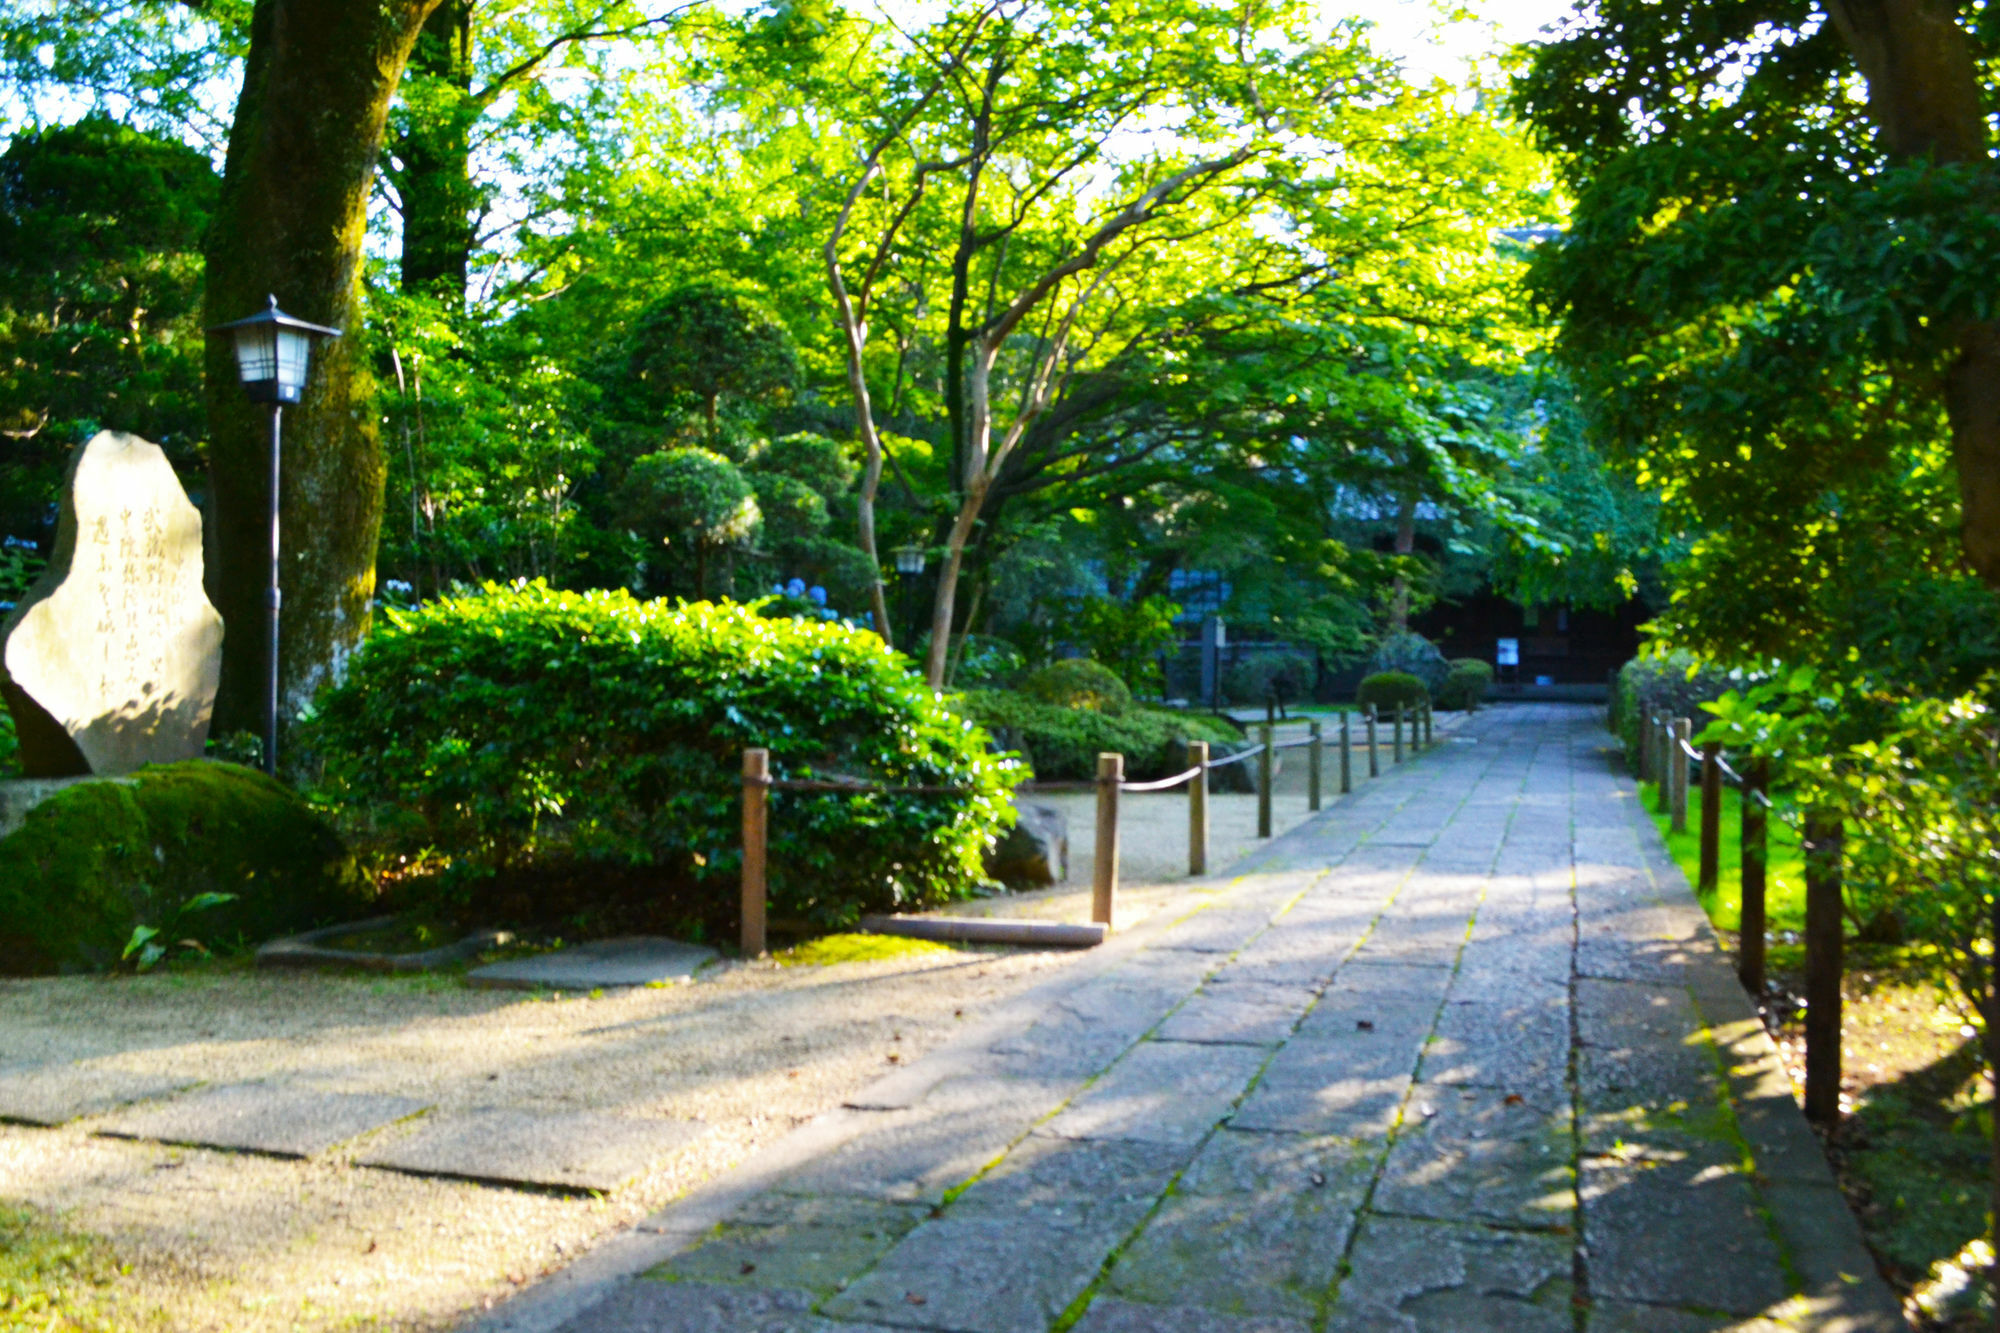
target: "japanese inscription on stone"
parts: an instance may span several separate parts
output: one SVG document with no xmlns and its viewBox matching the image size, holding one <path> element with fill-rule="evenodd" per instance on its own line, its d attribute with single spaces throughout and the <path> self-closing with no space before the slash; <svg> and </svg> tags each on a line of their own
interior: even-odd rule
<svg viewBox="0 0 2000 1333">
<path fill-rule="evenodd" d="M 148 763 L 198 757 L 204 748 L 220 670 L 221 618 L 203 593 L 202 522 L 159 447 L 134 435 L 106 431 L 95 436 L 74 457 L 63 496 L 55 551 L 48 569 L 5 622 L 0 653 L 0 685 L 20 734 L 22 767 L 29 776 L 124 773 Z"/>
</svg>

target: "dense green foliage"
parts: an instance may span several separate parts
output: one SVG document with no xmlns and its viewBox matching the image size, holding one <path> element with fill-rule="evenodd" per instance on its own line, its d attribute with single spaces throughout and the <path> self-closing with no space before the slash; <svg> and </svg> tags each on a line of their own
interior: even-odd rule
<svg viewBox="0 0 2000 1333">
<path fill-rule="evenodd" d="M 1067 709 L 1102 713 L 1116 716 L 1128 710 L 1133 702 L 1131 692 L 1115 672 L 1101 663 L 1085 658 L 1068 658 L 1051 663 L 1027 675 L 1019 686 L 1020 692 L 1032 701 Z"/>
<path fill-rule="evenodd" d="M 130 780 L 100 780 L 67 787 L 30 811 L 23 826 L 0 842 L 0 973 L 105 970 L 117 964 L 136 926 L 166 927 L 189 900 L 211 893 L 235 897 L 185 922 L 208 947 L 245 945 L 361 912 L 372 892 L 335 830 L 291 791 L 254 770 L 204 760 L 143 769 Z"/>
<path fill-rule="evenodd" d="M 1356 687 L 1355 704 L 1364 709 L 1372 705 L 1380 716 L 1390 716 L 1399 708 L 1417 709 L 1431 700 L 1430 692 L 1424 680 L 1410 672 L 1376 672 L 1364 678 Z"/>
<path fill-rule="evenodd" d="M 1728 691 L 1745 684 L 1745 672 L 1725 671 L 1706 664 L 1684 649 L 1641 656 L 1624 665 L 1619 672 L 1612 708 L 1613 727 L 1622 742 L 1628 768 L 1637 772 L 1643 718 L 1655 715 L 1690 718 L 1695 732 L 1701 731 L 1705 704 L 1722 698 Z"/>
<path fill-rule="evenodd" d="M 770 829 L 770 889 L 773 915 L 836 926 L 864 911 L 933 904 L 967 893 L 981 882 L 980 855 L 1008 817 L 1011 772 L 988 753 L 984 735 L 923 687 L 875 637 L 832 622 L 759 616 L 746 606 L 637 601 L 625 593 L 568 594 L 537 584 L 486 589 L 388 616 L 342 684 L 324 696 L 310 739 L 324 763 L 327 795 L 366 817 L 367 834 L 388 851 L 440 858 L 456 891 L 475 902 L 533 890 L 537 876 L 593 878 L 679 894 L 686 915 L 715 927 L 733 919 L 740 846 L 741 751 L 766 746 L 775 778 L 842 777 L 890 783 L 970 787 L 969 796 L 773 793 Z"/>
<path fill-rule="evenodd" d="M 1044 702 L 1010 691 L 974 690 L 959 696 L 958 708 L 1006 749 L 1021 754 L 1039 781 L 1068 781 L 1094 778 L 1099 753 L 1124 754 L 1126 777 L 1139 780 L 1165 777 L 1185 770 L 1186 743 L 1200 739 L 1219 746 L 1241 742 L 1241 734 L 1221 719 L 1202 714 L 1134 705 L 1116 713 Z"/>
<path fill-rule="evenodd" d="M 1494 679 L 1495 667 L 1482 659 L 1451 659 L 1449 675 L 1436 692 L 1437 707 L 1469 711 L 1477 709 Z"/>
<path fill-rule="evenodd" d="M 1246 657 L 1231 666 L 1224 675 L 1223 692 L 1228 702 L 1235 704 L 1262 705 L 1272 700 L 1284 704 L 1310 700 L 1317 677 L 1317 665 L 1312 657 L 1296 652 L 1275 652 Z"/>
</svg>

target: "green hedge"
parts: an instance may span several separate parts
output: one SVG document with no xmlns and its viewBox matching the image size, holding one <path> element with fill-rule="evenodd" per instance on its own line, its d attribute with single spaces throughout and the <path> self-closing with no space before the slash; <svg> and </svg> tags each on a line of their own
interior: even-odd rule
<svg viewBox="0 0 2000 1333">
<path fill-rule="evenodd" d="M 237 898 L 181 923 L 208 946 L 254 944 L 272 937 L 362 913 L 372 892 L 332 827 L 289 789 L 256 771 L 224 763 L 193 761 L 141 770 L 130 779 L 83 782 L 64 788 L 29 812 L 22 827 L 0 841 L 0 972 L 15 974 L 108 969 L 116 964 L 136 925 L 167 926 L 187 901 L 203 893 L 228 893 Z"/>
<path fill-rule="evenodd" d="M 1429 692 L 1423 680 L 1411 673 L 1390 671 L 1373 674 L 1364 678 L 1357 687 L 1355 699 L 1357 706 L 1364 708 L 1372 704 L 1380 715 L 1390 714 L 1399 706 L 1416 709 L 1430 700 Z"/>
<path fill-rule="evenodd" d="M 1494 666 L 1482 659 L 1461 658 L 1451 660 L 1449 674 L 1437 692 L 1436 703 L 1441 708 L 1471 711 L 1476 709 L 1483 700 L 1495 676 Z"/>
<path fill-rule="evenodd" d="M 627 884 L 625 894 L 674 898 L 695 921 L 722 928 L 735 919 L 740 862 L 741 751 L 767 746 L 776 777 L 845 776 L 900 785 L 968 786 L 970 796 L 773 793 L 769 849 L 772 915 L 834 927 L 869 911 L 935 904 L 973 891 L 983 880 L 981 854 L 1012 816 L 1009 792 L 1019 773 L 991 755 L 985 734 L 947 708 L 875 635 L 833 623 L 762 618 L 746 605 L 639 601 L 624 592 L 566 593 L 528 584 L 496 587 L 386 616 L 339 686 L 323 696 L 306 740 L 324 758 L 326 790 L 386 851 L 445 860 L 445 879 L 465 901 L 491 900 L 517 920 L 538 895 L 573 895 L 579 886 Z"/>
<path fill-rule="evenodd" d="M 1632 659 L 1619 672 L 1613 708 L 1613 728 L 1621 739 L 1630 771 L 1637 772 L 1640 720 L 1648 712 L 1664 712 L 1671 716 L 1690 718 L 1697 733 L 1709 722 L 1709 716 L 1699 705 L 1720 699 L 1728 690 L 1744 688 L 1750 681 L 1743 673 L 1710 667 L 1682 649 L 1664 655 Z"/>
<path fill-rule="evenodd" d="M 1209 715 L 1135 706 L 1116 714 L 1051 705 L 1008 691 L 968 691 L 957 699 L 958 708 L 1006 747 L 1021 752 L 1040 781 L 1072 780 L 1093 778 L 1099 752 L 1117 752 L 1126 756 L 1126 776 L 1141 780 L 1168 776 L 1185 768 L 1185 748 L 1189 739 L 1223 743 L 1242 740 L 1241 733 L 1225 721 Z"/>
<path fill-rule="evenodd" d="M 1071 658 L 1055 661 L 1029 674 L 1019 686 L 1020 693 L 1033 701 L 1065 708 L 1117 715 L 1129 709 L 1133 702 L 1130 689 L 1111 669 L 1093 660 L 1082 658 Z"/>
</svg>

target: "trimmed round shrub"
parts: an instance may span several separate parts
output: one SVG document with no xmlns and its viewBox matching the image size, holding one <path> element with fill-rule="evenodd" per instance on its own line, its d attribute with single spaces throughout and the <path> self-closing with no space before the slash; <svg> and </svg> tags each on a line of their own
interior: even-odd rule
<svg viewBox="0 0 2000 1333">
<path fill-rule="evenodd" d="M 1388 635 L 1383 639 L 1370 659 L 1370 673 L 1404 673 L 1418 677 L 1428 689 L 1434 691 L 1441 687 L 1449 674 L 1450 667 L 1441 650 L 1430 640 L 1412 630 Z"/>
<path fill-rule="evenodd" d="M 1357 686 L 1355 701 L 1360 708 L 1373 704 L 1379 715 L 1392 714 L 1398 706 L 1414 709 L 1419 707 L 1429 700 L 1430 696 L 1423 680 L 1413 674 L 1402 672 L 1380 672 L 1366 677 Z"/>
<path fill-rule="evenodd" d="M 1130 689 L 1110 668 L 1086 657 L 1057 660 L 1029 674 L 1020 685 L 1020 691 L 1033 701 L 1079 710 L 1118 715 L 1132 705 Z"/>
<path fill-rule="evenodd" d="M 1214 746 L 1243 740 L 1242 733 L 1220 718 L 1204 714 L 1135 706 L 1119 714 L 1064 707 L 1033 700 L 1016 691 L 974 690 L 961 695 L 956 705 L 1007 749 L 1021 753 L 1041 781 L 1093 779 L 1099 752 L 1116 752 L 1126 756 L 1126 777 L 1136 780 L 1160 779 L 1185 770 L 1186 743 L 1190 740 L 1207 740 Z"/>
<path fill-rule="evenodd" d="M 209 948 L 240 946 L 357 915 L 373 893 L 333 827 L 292 790 L 256 771 L 230 764 L 199 760 L 142 769 L 129 778 L 81 782 L 64 788 L 29 811 L 22 826 L 0 841 L 0 973 L 21 974 L 107 970 L 116 965 L 136 926 L 172 927 L 184 906 L 202 894 L 234 894 L 233 900 L 187 916 L 172 933 L 193 935 Z"/>
<path fill-rule="evenodd" d="M 751 459 L 749 466 L 753 473 L 775 474 L 795 479 L 810 487 L 824 498 L 832 499 L 845 493 L 853 484 L 860 470 L 853 458 L 849 446 L 807 431 L 779 437 L 771 441 Z"/>
<path fill-rule="evenodd" d="M 1279 652 L 1247 657 L 1230 667 L 1224 678 L 1224 695 L 1233 704 L 1262 704 L 1274 695 L 1282 703 L 1295 703 L 1309 698 L 1317 677 L 1316 663 L 1308 655 L 1292 652 Z"/>
<path fill-rule="evenodd" d="M 575 893 L 574 884 L 676 903 L 697 924 L 723 929 L 738 913 L 742 750 L 767 746 L 775 778 L 849 778 L 894 785 L 967 787 L 968 795 L 772 792 L 769 832 L 769 887 L 772 916 L 837 927 L 866 912 L 936 904 L 971 892 L 984 880 L 980 856 L 1011 816 L 1010 791 L 1020 773 L 990 754 L 985 734 L 956 714 L 872 634 L 832 622 L 765 618 L 738 604 L 642 602 L 621 591 L 570 593 L 538 583 L 500 586 L 391 613 L 354 658 L 345 681 L 323 695 L 308 739 L 324 760 L 326 790 L 390 852 L 444 859 L 445 879 L 463 901 L 492 902 L 504 916 L 550 915 L 522 900 Z"/>
<path fill-rule="evenodd" d="M 1437 707 L 1468 711 L 1476 710 L 1482 701 L 1495 676 L 1494 667 L 1482 659 L 1452 659 L 1450 664 L 1451 670 L 1436 696 Z"/>
</svg>

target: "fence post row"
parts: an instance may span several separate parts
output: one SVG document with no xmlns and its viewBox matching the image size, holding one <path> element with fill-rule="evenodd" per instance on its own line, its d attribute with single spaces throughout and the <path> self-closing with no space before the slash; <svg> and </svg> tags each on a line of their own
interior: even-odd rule
<svg viewBox="0 0 2000 1333">
<path fill-rule="evenodd" d="M 1720 817 L 1722 782 L 1719 743 L 1711 741 L 1702 745 L 1701 796 L 1698 887 L 1703 893 L 1714 893 L 1719 883 Z"/>
<path fill-rule="evenodd" d="M 1352 792 L 1352 764 L 1350 714 L 1344 709 L 1340 716 L 1340 743 L 1339 788 L 1342 795 Z"/>
<path fill-rule="evenodd" d="M 1114 927 L 1114 907 L 1118 878 L 1119 837 L 1118 830 L 1119 785 L 1123 779 L 1124 755 L 1115 753 L 1099 753 L 1097 769 L 1097 817 L 1093 871 L 1093 921 L 1105 925 L 1108 931 Z"/>
<path fill-rule="evenodd" d="M 766 863 L 769 766 L 769 750 L 764 748 L 747 748 L 742 755 L 742 784 L 741 953 L 744 958 L 756 958 L 766 952 Z"/>
<path fill-rule="evenodd" d="M 1761 798 L 1768 785 L 1768 761 L 1750 760 L 1743 772 L 1740 837 L 1741 845 L 1741 907 L 1738 972 L 1743 985 L 1753 997 L 1762 997 L 1765 986 L 1767 811 Z"/>
<path fill-rule="evenodd" d="M 1258 789 L 1257 836 L 1264 839 L 1272 836 L 1272 793 L 1274 764 L 1273 729 L 1268 723 L 1259 727 Z"/>
<path fill-rule="evenodd" d="M 1309 722 L 1310 743 L 1308 750 L 1308 799 L 1309 811 L 1316 812 L 1322 808 L 1323 741 L 1321 721 L 1312 718 Z"/>
<path fill-rule="evenodd" d="M 1209 744 L 1204 741 L 1191 741 L 1187 743 L 1186 760 L 1189 767 L 1200 769 L 1189 781 L 1189 877 L 1199 877 L 1206 874 L 1209 826 L 1208 809 L 1208 775 L 1206 767 L 1209 755 Z"/>
<path fill-rule="evenodd" d="M 1379 756 L 1377 736 L 1377 726 L 1378 718 L 1376 706 L 1372 703 L 1366 706 L 1365 720 L 1368 755 L 1368 769 L 1370 778 L 1378 777 L 1380 773 Z"/>
</svg>

